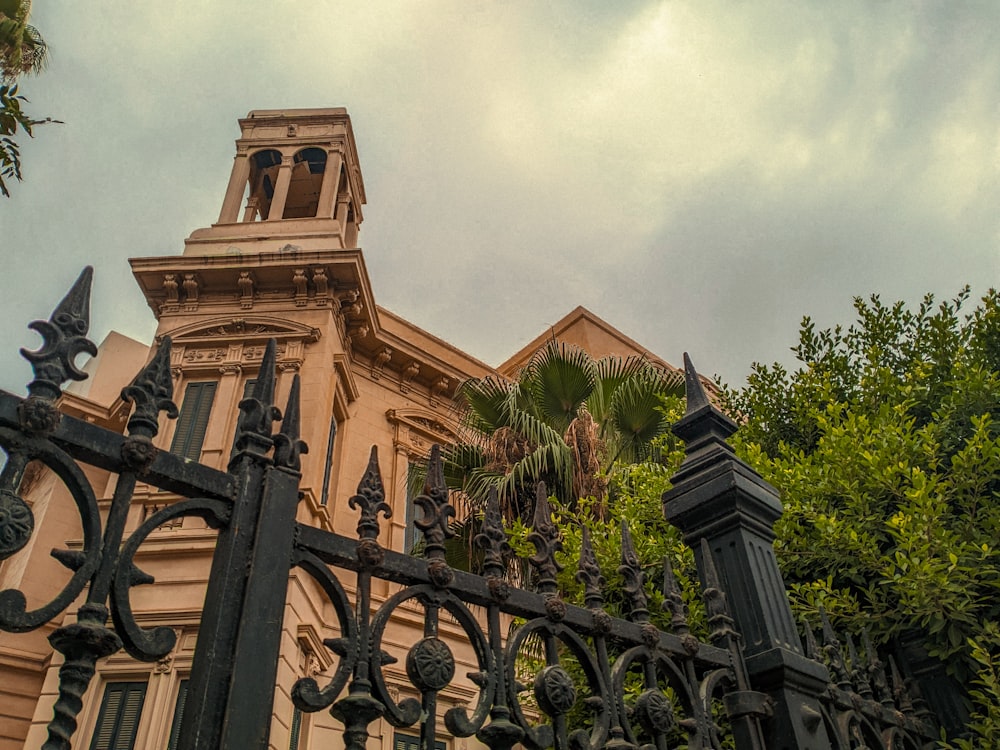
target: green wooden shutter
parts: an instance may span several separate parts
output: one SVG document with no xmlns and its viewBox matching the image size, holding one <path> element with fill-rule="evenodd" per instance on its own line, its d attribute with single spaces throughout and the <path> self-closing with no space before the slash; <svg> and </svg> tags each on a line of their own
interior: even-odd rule
<svg viewBox="0 0 1000 750">
<path fill-rule="evenodd" d="M 132 750 L 134 744 L 147 686 L 146 682 L 113 682 L 106 686 L 91 745 L 89 750 Z"/>
<path fill-rule="evenodd" d="M 168 741 L 167 750 L 177 750 L 177 746 L 180 728 L 186 702 L 188 692 L 189 680 L 185 679 L 180 682 L 175 707 L 174 715 L 172 720 L 171 729 Z"/>
<path fill-rule="evenodd" d="M 419 736 L 409 735 L 398 732 L 394 732 L 393 750 L 420 750 L 420 740 Z M 446 750 L 446 746 L 444 742 L 440 741 L 435 741 L 434 746 L 435 750 Z"/>
<path fill-rule="evenodd" d="M 176 454 L 194 461 L 199 461 L 204 438 L 218 384 L 215 380 L 206 382 L 192 382 L 187 384 L 179 417 L 176 426 L 170 451 Z"/>
<path fill-rule="evenodd" d="M 298 750 L 302 719 L 302 711 L 297 707 L 295 707 L 293 713 L 290 732 L 289 750 Z"/>
</svg>

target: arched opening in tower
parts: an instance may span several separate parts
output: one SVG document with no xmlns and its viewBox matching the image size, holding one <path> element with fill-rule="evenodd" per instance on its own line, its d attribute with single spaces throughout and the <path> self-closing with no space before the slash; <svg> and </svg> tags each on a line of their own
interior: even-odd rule
<svg viewBox="0 0 1000 750">
<path fill-rule="evenodd" d="M 282 219 L 316 217 L 322 182 L 327 160 L 327 155 L 324 149 L 309 147 L 301 150 L 294 155 L 291 180 Z"/>
</svg>

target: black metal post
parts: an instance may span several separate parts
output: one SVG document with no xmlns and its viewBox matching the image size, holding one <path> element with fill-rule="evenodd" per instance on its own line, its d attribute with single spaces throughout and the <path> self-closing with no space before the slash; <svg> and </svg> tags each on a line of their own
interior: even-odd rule
<svg viewBox="0 0 1000 750">
<path fill-rule="evenodd" d="M 721 582 L 742 639 L 746 670 L 753 689 L 769 694 L 773 702 L 773 715 L 764 724 L 769 750 L 821 750 L 832 747 L 822 721 L 820 698 L 828 682 L 828 670 L 804 655 L 773 549 L 773 525 L 783 512 L 777 491 L 738 458 L 725 440 L 736 431 L 737 425 L 710 403 L 689 357 L 685 354 L 687 412 L 673 429 L 687 444 L 687 455 L 669 491 L 663 496 L 665 517 L 683 532 L 685 542 L 694 548 L 702 585 L 707 585 L 708 561 L 700 541 L 704 539 L 718 567 Z"/>
<path fill-rule="evenodd" d="M 239 615 L 246 603 L 248 584 L 257 550 L 256 543 L 267 478 L 272 462 L 267 454 L 274 443 L 271 433 L 271 423 L 281 415 L 273 405 L 275 346 L 273 338 L 268 344 L 252 395 L 240 403 L 241 412 L 229 470 L 238 487 L 230 521 L 219 533 L 210 575 L 190 680 L 189 695 L 191 699 L 185 711 L 178 741 L 180 748 L 219 748 L 229 712 L 235 709 L 230 700 L 238 651 L 246 659 L 248 648 L 239 649 L 241 625 L 248 619 Z M 274 691 L 272 685 L 260 689 Z"/>
<path fill-rule="evenodd" d="M 275 466 L 267 469 L 260 515 L 258 520 L 253 554 L 250 563 L 246 594 L 236 646 L 237 657 L 234 663 L 227 715 L 221 746 L 235 750 L 266 749 L 268 745 L 288 577 L 291 563 L 300 475 L 298 453 L 306 448 L 298 438 L 299 430 L 298 417 L 299 377 L 295 375 L 280 434 L 275 438 Z"/>
</svg>

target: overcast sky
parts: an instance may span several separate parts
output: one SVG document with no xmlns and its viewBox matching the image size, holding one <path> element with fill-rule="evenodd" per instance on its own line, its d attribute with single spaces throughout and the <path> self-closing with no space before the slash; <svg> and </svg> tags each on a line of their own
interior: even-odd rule
<svg viewBox="0 0 1000 750">
<path fill-rule="evenodd" d="M 31 374 L 14 353 L 38 340 L 24 324 L 48 313 L 85 263 L 96 267 L 92 336 L 97 342 L 112 328 L 148 342 L 155 322 L 128 270 L 127 257 L 180 254 L 186 235 L 217 220 L 234 153 L 238 119 L 252 109 L 346 106 L 353 119 L 368 198 L 360 239 L 378 303 L 491 364 L 498 364 L 580 303 L 672 363 L 689 350 L 699 369 L 739 386 L 755 361 L 787 361 L 803 314 L 823 325 L 850 321 L 856 294 L 915 301 L 926 292 L 949 298 L 968 282 L 976 295 L 996 284 L 1000 267 L 1000 2 L 801 2 L 377 2 L 337 3 L 324 0 L 215 0 L 203 3 L 35 0 L 33 22 L 52 46 L 49 70 L 21 83 L 31 114 L 65 121 L 37 128 L 35 140 L 23 143 L 24 181 L 0 205 L 0 235 L 3 251 L 0 386 L 20 393 Z"/>
</svg>

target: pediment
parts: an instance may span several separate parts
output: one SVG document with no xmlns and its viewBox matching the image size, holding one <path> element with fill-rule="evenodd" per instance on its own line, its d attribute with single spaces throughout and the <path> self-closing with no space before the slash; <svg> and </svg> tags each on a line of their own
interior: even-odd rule
<svg viewBox="0 0 1000 750">
<path fill-rule="evenodd" d="M 225 316 L 209 321 L 202 321 L 172 330 L 162 335 L 169 335 L 175 344 L 184 343 L 203 343 L 229 339 L 250 340 L 266 340 L 274 337 L 279 341 L 293 339 L 303 339 L 310 343 L 319 340 L 321 333 L 319 329 L 293 321 L 263 316 Z"/>
<path fill-rule="evenodd" d="M 417 408 L 390 409 L 386 414 L 387 420 L 395 426 L 397 444 L 405 446 L 410 455 L 423 456 L 428 453 L 432 444 L 437 443 L 444 445 L 458 442 L 457 426 L 448 418 L 429 410 Z"/>
</svg>

